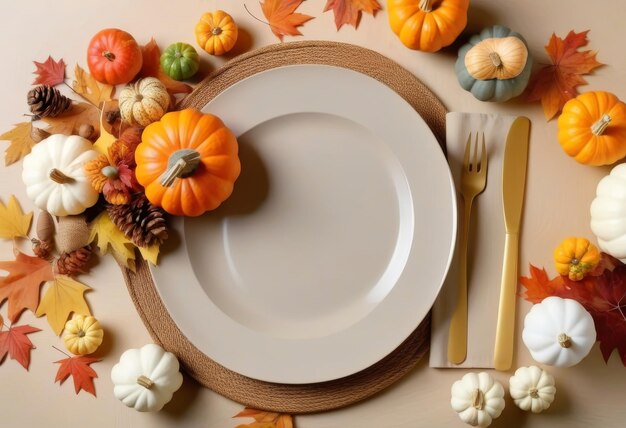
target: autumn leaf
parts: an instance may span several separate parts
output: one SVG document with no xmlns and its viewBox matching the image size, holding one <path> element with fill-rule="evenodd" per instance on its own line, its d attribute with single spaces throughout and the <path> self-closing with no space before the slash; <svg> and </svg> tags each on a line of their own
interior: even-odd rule
<svg viewBox="0 0 626 428">
<path fill-rule="evenodd" d="M 78 356 L 76 357 L 71 357 L 54 362 L 61 364 L 56 375 L 55 382 L 59 381 L 61 385 L 70 375 L 73 379 L 75 392 L 77 395 L 81 389 L 96 396 L 93 379 L 98 377 L 96 372 L 89 365 L 102 360 L 85 356 Z"/>
<path fill-rule="evenodd" d="M 94 149 L 100 153 L 109 156 L 109 147 L 117 140 L 116 137 L 106 130 L 104 124 L 105 107 L 107 107 L 109 103 L 105 103 L 102 110 L 99 121 L 100 121 L 100 134 L 98 139 L 94 143 Z"/>
<path fill-rule="evenodd" d="M 539 269 L 531 264 L 529 269 L 530 273 L 530 277 L 520 277 L 520 282 L 526 290 L 521 296 L 532 303 L 538 303 L 547 297 L 556 295 L 558 290 L 562 289 L 564 286 L 563 277 L 560 275 L 550 280 L 545 269 Z"/>
<path fill-rule="evenodd" d="M 75 72 L 75 79 L 72 85 L 73 90 L 98 108 L 101 103 L 111 100 L 115 90 L 115 86 L 110 85 L 98 82 L 91 75 L 78 65 L 76 65 Z"/>
<path fill-rule="evenodd" d="M 60 335 L 64 328 L 66 322 L 72 312 L 83 315 L 92 315 L 83 295 L 87 291 L 91 289 L 87 286 L 67 276 L 61 275 L 57 275 L 45 293 L 36 312 L 36 316 L 40 317 L 46 314 L 48 322 L 56 335 Z"/>
<path fill-rule="evenodd" d="M 184 83 L 176 81 L 163 72 L 160 66 L 160 59 L 161 53 L 159 48 L 154 39 L 152 38 L 149 43 L 142 47 L 143 63 L 142 68 L 139 74 L 140 77 L 154 77 L 160 80 L 166 87 L 170 94 L 186 94 L 192 92 L 192 87 Z"/>
<path fill-rule="evenodd" d="M 33 60 L 37 70 L 33 73 L 37 75 L 37 77 L 33 83 L 33 85 L 44 84 L 44 85 L 55 86 L 64 82 L 65 78 L 66 65 L 63 59 L 55 61 L 50 55 L 47 60 L 41 63 Z"/>
<path fill-rule="evenodd" d="M 285 35 L 295 36 L 303 34 L 297 28 L 313 18 L 312 16 L 294 12 L 299 7 L 303 0 L 266 0 L 261 5 L 263 13 L 266 18 L 273 33 L 282 41 Z"/>
<path fill-rule="evenodd" d="M 157 264 L 158 257 L 160 250 L 160 245 L 156 244 L 149 247 L 137 247 L 144 260 L 145 260 L 156 266 Z"/>
<path fill-rule="evenodd" d="M 570 31 L 564 40 L 553 33 L 549 42 L 545 49 L 551 59 L 551 64 L 546 65 L 542 68 L 532 77 L 527 90 L 527 101 L 541 101 L 546 120 L 552 119 L 559 113 L 566 102 L 579 94 L 576 87 L 587 83 L 582 75 L 587 74 L 603 64 L 596 60 L 596 53 L 590 50 L 578 51 L 581 47 L 586 46 L 588 42 L 587 35 L 588 31 L 577 33 Z"/>
<path fill-rule="evenodd" d="M 337 31 L 345 24 L 351 25 L 357 29 L 362 13 L 364 12 L 375 16 L 377 11 L 381 9 L 381 7 L 378 0 L 327 0 L 324 12 L 332 9 L 334 14 Z"/>
<path fill-rule="evenodd" d="M 291 415 L 282 414 L 263 411 L 249 408 L 244 409 L 232 418 L 243 418 L 241 417 L 253 418 L 255 422 L 248 424 L 242 424 L 237 426 L 236 428 L 293 428 L 293 420 Z"/>
<path fill-rule="evenodd" d="M 32 122 L 24 122 L 14 125 L 14 128 L 0 135 L 0 140 L 5 140 L 11 142 L 5 153 L 5 166 L 8 166 L 18 161 L 31 152 L 32 147 L 36 144 L 31 135 L 32 127 Z"/>
<path fill-rule="evenodd" d="M 39 329 L 26 324 L 22 326 L 12 326 L 6 331 L 0 331 L 0 363 L 2 363 L 8 354 L 10 358 L 19 362 L 27 371 L 30 363 L 30 351 L 35 348 L 31 341 L 26 335 L 35 332 L 42 331 Z"/>
<path fill-rule="evenodd" d="M 102 254 L 106 254 L 110 251 L 115 259 L 124 266 L 134 270 L 135 264 L 135 246 L 115 224 L 111 220 L 106 210 L 100 214 L 91 224 L 90 242 L 95 242 Z"/>
<path fill-rule="evenodd" d="M 8 318 L 13 323 L 17 320 L 24 309 L 29 309 L 35 313 L 39 302 L 40 287 L 43 282 L 53 280 L 54 276 L 51 263 L 38 257 L 34 257 L 18 252 L 15 261 L 0 261 L 0 269 L 7 271 L 8 275 L 0 278 L 0 305 L 4 300 L 8 299 Z"/>
<path fill-rule="evenodd" d="M 78 135 L 81 124 L 88 124 L 94 126 L 94 132 L 100 132 L 100 111 L 92 105 L 87 103 L 73 103 L 71 108 L 67 111 L 56 117 L 45 117 L 42 120 L 49 125 L 45 130 L 51 134 Z"/>
<path fill-rule="evenodd" d="M 33 213 L 24 214 L 20 205 L 15 196 L 12 194 L 6 207 L 0 200 L 0 238 L 11 239 L 19 237 L 28 237 L 28 233 L 30 228 L 33 216 Z"/>
</svg>

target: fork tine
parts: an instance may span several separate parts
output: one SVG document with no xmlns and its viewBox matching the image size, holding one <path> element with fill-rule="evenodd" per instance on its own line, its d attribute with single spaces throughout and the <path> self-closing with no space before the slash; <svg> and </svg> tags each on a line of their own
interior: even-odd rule
<svg viewBox="0 0 626 428">
<path fill-rule="evenodd" d="M 466 171 L 470 169 L 470 161 L 471 141 L 472 136 L 471 132 L 470 132 L 467 140 L 465 150 L 463 163 L 463 167 Z"/>
<path fill-rule="evenodd" d="M 480 167 L 480 165 L 478 159 L 479 136 L 479 132 L 477 132 L 475 137 L 474 152 L 471 164 L 471 171 L 474 172 L 478 172 Z"/>
<path fill-rule="evenodd" d="M 480 171 L 486 173 L 488 163 L 487 162 L 487 153 L 485 141 L 485 136 L 483 132 L 482 135 L 482 152 L 480 164 Z"/>
</svg>

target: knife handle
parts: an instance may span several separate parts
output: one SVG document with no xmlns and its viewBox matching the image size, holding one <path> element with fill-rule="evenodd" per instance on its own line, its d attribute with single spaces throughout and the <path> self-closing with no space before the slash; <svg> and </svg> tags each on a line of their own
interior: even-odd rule
<svg viewBox="0 0 626 428">
<path fill-rule="evenodd" d="M 517 274 L 517 270 L 519 243 L 519 233 L 506 233 L 501 286 L 494 353 L 494 369 L 504 371 L 509 370 L 512 364 L 514 343 L 515 325 L 516 294 L 518 281 Z"/>
</svg>

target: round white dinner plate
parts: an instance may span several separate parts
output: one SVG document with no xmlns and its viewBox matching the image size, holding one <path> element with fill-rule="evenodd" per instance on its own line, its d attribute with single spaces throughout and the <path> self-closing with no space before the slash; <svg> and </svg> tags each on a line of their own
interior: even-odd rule
<svg viewBox="0 0 626 428">
<path fill-rule="evenodd" d="M 293 65 L 256 74 L 228 88 L 204 107 L 202 111 L 218 115 L 239 139 L 242 170 L 232 195 L 219 209 L 197 218 L 174 218 L 172 228 L 176 231 L 166 244 L 158 266 L 152 268 L 155 284 L 167 309 L 183 334 L 203 353 L 226 368 L 255 379 L 280 383 L 313 383 L 345 377 L 373 365 L 400 345 L 427 315 L 441 287 L 451 259 L 456 231 L 455 193 L 447 162 L 432 132 L 412 107 L 391 89 L 369 76 L 347 69 L 321 65 Z"/>
</svg>

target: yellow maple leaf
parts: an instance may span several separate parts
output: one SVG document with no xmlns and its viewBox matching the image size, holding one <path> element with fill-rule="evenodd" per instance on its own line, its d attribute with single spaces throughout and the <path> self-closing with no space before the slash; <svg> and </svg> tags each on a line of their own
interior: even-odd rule
<svg viewBox="0 0 626 428">
<path fill-rule="evenodd" d="M 255 422 L 248 424 L 242 424 L 237 426 L 236 428 L 293 428 L 293 419 L 291 415 L 262 411 L 246 407 L 243 411 L 234 416 L 234 418 L 246 417 L 253 418 Z"/>
<path fill-rule="evenodd" d="M 95 241 L 102 254 L 108 253 L 110 247 L 113 257 L 124 266 L 133 270 L 135 266 L 135 246 L 113 222 L 105 210 L 91 224 L 90 243 Z"/>
<path fill-rule="evenodd" d="M 75 79 L 71 87 L 80 95 L 96 106 L 99 107 L 101 103 L 111 100 L 115 91 L 115 87 L 111 85 L 101 83 L 95 80 L 91 75 L 78 65 L 75 66 Z"/>
<path fill-rule="evenodd" d="M 18 161 L 28 154 L 29 154 L 35 143 L 31 136 L 32 126 L 32 122 L 23 122 L 15 125 L 13 129 L 0 135 L 0 140 L 6 140 L 10 142 L 10 144 L 5 152 L 5 165 L 8 166 Z"/>
<path fill-rule="evenodd" d="M 84 293 L 91 288 L 67 276 L 61 275 L 57 275 L 44 295 L 36 311 L 36 316 L 40 317 L 46 314 L 48 323 L 56 334 L 60 335 L 69 316 L 72 312 L 83 315 L 92 315 L 84 298 Z"/>
<path fill-rule="evenodd" d="M 149 247 L 136 247 L 139 249 L 140 253 L 145 260 L 151 263 L 156 266 L 157 265 L 157 261 L 160 249 L 160 246 L 157 244 Z"/>
<path fill-rule="evenodd" d="M 99 119 L 100 115 L 100 111 L 92 105 L 84 102 L 82 103 L 74 103 L 70 109 L 59 116 L 53 117 L 46 117 L 41 119 L 49 125 L 45 130 L 51 134 L 78 135 L 80 126 L 84 124 L 88 124 L 94 127 L 95 132 L 99 132 L 100 124 Z"/>
<path fill-rule="evenodd" d="M 30 228 L 33 216 L 33 211 L 25 215 L 15 196 L 12 194 L 6 207 L 0 200 L 0 238 L 11 239 L 18 237 L 28 237 L 28 233 Z"/>
<path fill-rule="evenodd" d="M 117 106 L 118 103 L 106 102 L 103 106 L 102 111 L 100 115 L 100 134 L 99 138 L 95 141 L 94 145 L 94 149 L 103 154 L 109 156 L 108 150 L 111 145 L 116 141 L 116 137 L 107 131 L 104 121 L 105 113 L 107 110 L 107 106 L 109 109 L 113 105 Z"/>
</svg>

